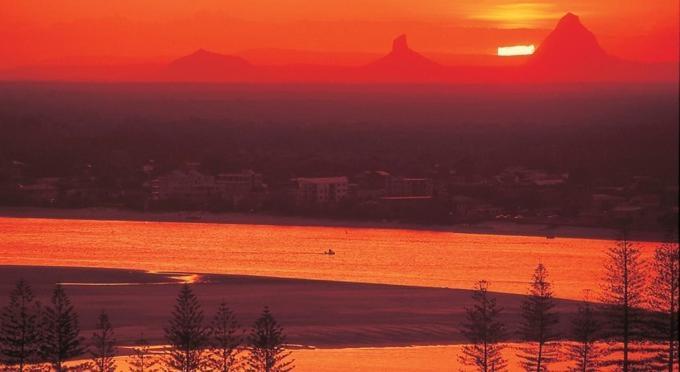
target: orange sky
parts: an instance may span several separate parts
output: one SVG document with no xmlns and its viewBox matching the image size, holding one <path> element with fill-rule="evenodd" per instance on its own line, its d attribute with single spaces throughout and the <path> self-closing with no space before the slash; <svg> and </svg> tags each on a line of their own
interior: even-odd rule
<svg viewBox="0 0 680 372">
<path fill-rule="evenodd" d="M 598 37 L 605 48 L 613 54 L 633 60 L 661 61 L 678 60 L 678 0 L 565 0 L 516 2 L 501 0 L 365 0 L 353 2 L 346 0 L 127 0 L 105 1 L 79 0 L 22 0 L 0 2 L 0 67 L 46 63 L 80 63 L 161 62 L 202 48 L 225 53 L 234 53 L 249 49 L 274 48 L 334 52 L 351 52 L 363 55 L 386 52 L 395 34 L 407 33 L 413 49 L 438 54 L 493 54 L 499 45 L 539 43 L 563 13 L 571 11 L 581 16 L 582 20 Z"/>
</svg>

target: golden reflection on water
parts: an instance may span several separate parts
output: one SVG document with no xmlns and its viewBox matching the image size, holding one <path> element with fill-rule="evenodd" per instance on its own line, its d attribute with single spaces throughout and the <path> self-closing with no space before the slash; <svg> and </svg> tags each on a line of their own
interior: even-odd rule
<svg viewBox="0 0 680 372">
<path fill-rule="evenodd" d="M 295 372 L 429 372 L 471 370 L 459 362 L 458 357 L 461 353 L 462 345 L 438 345 L 434 346 L 396 347 L 321 349 L 294 349 L 291 358 L 295 360 Z M 519 361 L 515 355 L 516 344 L 509 344 L 502 354 L 508 362 L 508 366 L 511 371 L 520 370 Z M 564 360 L 549 364 L 552 370 L 561 371 L 566 370 L 571 366 L 570 362 Z M 129 370 L 129 358 L 125 356 L 115 358 L 118 370 Z M 154 348 L 153 356 L 157 357 L 163 354 Z M 69 364 L 76 365 L 84 361 L 74 361 Z"/>
<path fill-rule="evenodd" d="M 536 264 L 541 262 L 548 267 L 557 297 L 581 299 L 584 289 L 598 291 L 606 249 L 615 243 L 605 240 L 469 234 L 413 230 L 225 224 L 119 221 L 0 218 L 0 264 L 122 268 L 170 272 L 243 274 L 252 275 L 459 288 L 471 288 L 476 281 L 483 279 L 490 281 L 495 292 L 526 293 L 526 285 Z M 656 243 L 638 243 L 648 258 Z M 332 256 L 322 254 L 329 248 L 337 253 Z"/>
<path fill-rule="evenodd" d="M 299 350 L 294 351 L 293 356 L 296 360 L 296 371 L 307 372 L 342 372 L 351 371 L 394 372 L 424 372 L 447 371 L 471 371 L 471 368 L 460 363 L 457 356 L 462 354 L 462 345 L 443 345 L 434 346 L 396 347 Z M 510 371 L 522 370 L 519 360 L 515 355 L 515 349 L 518 345 L 507 345 L 503 353 L 504 358 L 508 361 L 508 366 Z M 569 369 L 570 363 L 565 361 L 550 364 L 551 370 L 562 371 Z"/>
</svg>

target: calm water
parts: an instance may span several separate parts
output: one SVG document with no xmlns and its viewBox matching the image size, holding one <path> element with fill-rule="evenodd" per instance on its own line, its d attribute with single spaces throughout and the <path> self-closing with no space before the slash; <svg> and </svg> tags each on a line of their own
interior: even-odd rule
<svg viewBox="0 0 680 372">
<path fill-rule="evenodd" d="M 437 346 L 362 348 L 325 349 L 308 349 L 294 350 L 291 358 L 295 360 L 296 372 L 428 372 L 469 370 L 469 368 L 460 363 L 456 357 L 462 353 L 462 345 L 442 345 Z M 509 363 L 510 370 L 521 370 L 519 362 L 515 355 L 515 349 L 519 344 L 509 344 L 502 354 Z M 573 366 L 571 362 L 559 361 L 550 364 L 551 370 L 564 371 Z M 127 357 L 116 357 L 117 366 L 126 371 L 129 366 Z"/>
<path fill-rule="evenodd" d="M 100 267 L 140 269 L 154 271 L 176 271 L 238 274 L 459 288 L 470 288 L 478 279 L 490 280 L 494 291 L 526 293 L 526 285 L 537 263 L 541 262 L 548 266 L 557 297 L 581 299 L 584 289 L 598 290 L 606 249 L 615 242 L 604 240 L 508 236 L 387 229 L 188 223 L 72 220 L 0 218 L 0 264 Z M 655 248 L 655 243 L 639 243 L 647 256 Z M 327 256 L 320 253 L 330 248 L 336 252 L 336 256 Z"/>
</svg>

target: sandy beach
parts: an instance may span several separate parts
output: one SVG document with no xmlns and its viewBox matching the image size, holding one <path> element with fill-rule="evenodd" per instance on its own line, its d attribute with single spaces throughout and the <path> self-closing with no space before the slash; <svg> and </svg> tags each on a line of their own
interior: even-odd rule
<svg viewBox="0 0 680 372">
<path fill-rule="evenodd" d="M 220 275 L 199 275 L 164 273 L 148 273 L 142 271 L 60 267 L 12 266 L 0 266 L 0 303 L 4 304 L 15 282 L 21 278 L 29 281 L 41 302 L 48 302 L 54 283 L 63 283 L 79 314 L 82 334 L 90 336 L 97 315 L 103 308 L 109 313 L 115 328 L 117 338 L 121 344 L 132 344 L 142 332 L 155 344 L 163 344 L 163 328 L 168 320 L 174 300 L 182 281 L 196 281 L 192 285 L 200 299 L 207 317 L 210 318 L 220 302 L 224 301 L 234 310 L 242 325 L 249 325 L 266 304 L 285 328 L 290 344 L 321 348 L 369 347 L 453 344 L 464 342 L 458 330 L 465 307 L 471 305 L 469 290 L 367 284 L 244 276 Z M 515 329 L 522 295 L 496 294 L 499 302 L 505 309 L 504 319 L 510 331 Z M 562 315 L 562 327 L 569 325 L 568 319 L 575 309 L 576 301 L 558 300 L 558 310 Z"/>
<path fill-rule="evenodd" d="M 101 220 L 140 221 L 233 224 L 271 225 L 288 226 L 311 226 L 398 229 L 417 230 L 519 236 L 548 236 L 572 238 L 605 239 L 618 239 L 620 231 L 607 228 L 572 226 L 553 226 L 541 224 L 518 223 L 505 221 L 487 221 L 476 224 L 438 225 L 423 225 L 390 221 L 368 221 L 277 215 L 258 213 L 214 213 L 199 211 L 175 212 L 144 212 L 114 208 L 92 208 L 70 209 L 19 207 L 0 207 L 0 217 Z M 662 233 L 650 231 L 635 231 L 630 234 L 632 239 L 640 241 L 661 241 L 665 238 Z"/>
</svg>

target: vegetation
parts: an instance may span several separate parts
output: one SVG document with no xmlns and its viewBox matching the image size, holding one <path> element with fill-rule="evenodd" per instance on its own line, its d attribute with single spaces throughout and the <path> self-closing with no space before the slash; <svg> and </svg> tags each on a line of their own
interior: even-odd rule
<svg viewBox="0 0 680 372">
<path fill-rule="evenodd" d="M 610 355 L 609 364 L 615 364 L 625 372 L 633 370 L 646 363 L 640 355 L 644 354 L 644 349 L 641 344 L 644 337 L 645 323 L 643 307 L 645 303 L 645 264 L 641 257 L 641 251 L 629 240 L 625 230 L 620 240 L 608 251 L 608 260 L 605 264 L 606 273 L 602 299 L 607 306 L 605 315 L 607 332 L 606 336 L 613 342 L 608 349 Z"/>
<path fill-rule="evenodd" d="M 555 342 L 558 337 L 555 328 L 559 321 L 558 315 L 554 310 L 555 304 L 548 276 L 547 270 L 543 264 L 539 264 L 534 272 L 528 295 L 522 304 L 521 311 L 522 320 L 520 326 L 520 335 L 527 345 L 522 347 L 518 355 L 522 361 L 522 365 L 526 371 L 547 371 L 549 364 L 556 361 L 558 357 L 558 350 Z"/>
<path fill-rule="evenodd" d="M 151 348 L 143 333 L 140 338 L 136 342 L 137 346 L 133 348 L 132 353 L 128 360 L 128 364 L 130 365 L 130 372 L 158 372 L 157 366 L 158 360 L 151 353 Z"/>
<path fill-rule="evenodd" d="M 211 352 L 207 362 L 210 370 L 213 371 L 228 372 L 238 370 L 240 366 L 240 361 L 238 357 L 239 349 L 242 342 L 242 335 L 239 331 L 239 325 L 233 312 L 227 307 L 225 303 L 221 303 L 210 327 L 210 348 Z"/>
<path fill-rule="evenodd" d="M 472 295 L 474 303 L 471 307 L 465 309 L 465 321 L 462 326 L 461 332 L 469 343 L 463 346 L 459 361 L 463 364 L 481 372 L 502 371 L 507 369 L 507 362 L 503 357 L 501 353 L 504 347 L 501 343 L 506 338 L 506 332 L 504 326 L 499 319 L 502 309 L 497 306 L 496 299 L 490 296 L 488 292 L 488 281 L 479 281 Z"/>
<path fill-rule="evenodd" d="M 678 315 L 680 296 L 679 292 L 680 262 L 680 251 L 677 241 L 665 243 L 656 249 L 654 259 L 655 272 L 649 293 L 650 308 L 657 312 L 651 323 L 651 331 L 652 337 L 663 345 L 655 354 L 653 364 L 655 370 L 666 370 L 670 372 L 677 371 L 679 358 L 678 341 L 680 325 Z"/>
<path fill-rule="evenodd" d="M 13 368 L 20 372 L 24 371 L 28 364 L 34 361 L 37 356 L 40 337 L 39 319 L 40 311 L 39 304 L 35 301 L 31 287 L 23 280 L 19 280 L 16 285 L 15 289 L 10 293 L 9 302 L 0 312 L 0 363 Z"/>
<path fill-rule="evenodd" d="M 50 306 L 46 307 L 43 313 L 42 329 L 40 353 L 44 361 L 48 361 L 57 372 L 65 371 L 64 362 L 72 358 L 80 356 L 84 354 L 83 339 L 80 335 L 80 331 L 78 323 L 78 317 L 69 299 L 61 285 L 57 285 L 54 290 L 52 297 Z"/>
<path fill-rule="evenodd" d="M 261 210 L 268 213 L 304 214 L 353 219 L 392 219 L 423 223 L 473 222 L 482 217 L 450 215 L 453 195 L 462 195 L 500 209 L 505 214 L 560 224 L 591 223 L 590 212 L 599 208 L 586 191 L 627 181 L 625 198 L 651 194 L 660 199 L 660 213 L 677 223 L 677 197 L 664 190 L 678 183 L 678 164 L 677 91 L 647 86 L 635 91 L 590 86 L 579 94 L 559 87 L 547 96 L 543 88 L 523 86 L 516 91 L 518 100 L 507 106 L 507 92 L 463 89 L 443 90 L 439 87 L 418 87 L 419 95 L 403 94 L 402 87 L 333 89 L 322 92 L 302 88 L 283 93 L 266 89 L 262 96 L 248 89 L 216 89 L 211 85 L 169 91 L 160 84 L 84 84 L 73 90 L 73 84 L 11 84 L 0 86 L 0 142 L 0 205 L 52 206 L 61 208 L 114 206 L 140 210 L 167 209 L 184 210 L 185 205 L 155 203 L 148 188 L 149 182 L 189 161 L 201 163 L 201 172 L 210 175 L 250 168 L 264 175 L 270 194 Z M 351 176 L 369 170 L 385 170 L 395 175 L 433 178 L 443 192 L 422 208 L 394 216 L 359 200 L 327 210 L 290 209 L 285 188 L 292 176 Z M 496 177 L 506 167 L 518 165 L 570 175 L 564 187 L 508 188 L 498 185 Z M 56 197 L 35 200 L 26 187 L 45 177 L 58 177 Z M 206 199 L 193 208 L 228 211 L 235 206 Z M 635 222 L 643 229 L 656 228 L 656 217 Z M 612 214 L 602 209 L 598 225 L 610 226 Z M 498 107 L 481 113 L 466 103 L 473 96 L 480 107 Z M 11 163 L 22 162 L 22 179 L 17 181 Z M 654 179 L 641 184 L 634 178 L 644 174 Z M 539 213 L 544 210 L 559 211 L 550 218 Z M 318 115 L 325 110 L 346 119 L 333 120 L 334 115 Z M 603 94 L 600 100 L 591 101 L 594 91 Z M 152 158 L 154 170 L 142 171 Z M 316 104 L 313 111 L 308 106 L 311 98 Z M 347 116 L 355 108 L 358 117 Z M 272 111 L 270 105 L 287 109 Z M 586 111 L 572 109 L 586 105 Z M 243 104 L 233 105 L 245 96 Z"/>
<path fill-rule="evenodd" d="M 172 371 L 177 371 L 188 372 L 200 370 L 205 367 L 206 357 L 204 351 L 208 341 L 208 330 L 204 325 L 204 315 L 200 303 L 188 284 L 183 285 L 177 298 L 172 317 L 165 331 L 166 338 L 170 346 L 170 350 L 165 361 L 166 367 Z"/>
<path fill-rule="evenodd" d="M 282 327 L 277 322 L 271 313 L 268 307 L 265 307 L 260 317 L 256 320 L 251 329 L 249 337 L 249 349 L 250 353 L 247 362 L 247 370 L 255 372 L 288 372 L 294 369 L 294 360 L 289 359 L 291 352 L 284 349 L 285 337 Z"/>
<path fill-rule="evenodd" d="M 96 372 L 114 372 L 116 369 L 116 364 L 114 359 L 115 353 L 115 346 L 116 342 L 112 326 L 109 320 L 107 313 L 102 311 L 102 312 L 99 316 L 95 332 L 92 336 L 91 342 L 92 348 L 91 352 L 93 365 L 93 370 Z"/>
<path fill-rule="evenodd" d="M 569 369 L 573 372 L 596 372 L 600 366 L 603 353 L 602 348 L 598 346 L 600 330 L 601 325 L 597 318 L 595 310 L 592 304 L 587 301 L 583 301 L 579 306 L 577 313 L 572 321 L 571 330 L 571 336 L 574 342 L 567 346 L 567 353 L 569 360 L 573 361 L 575 366 Z"/>
</svg>

